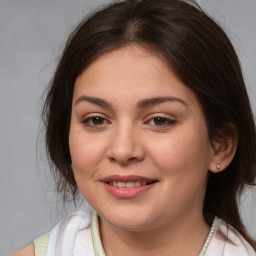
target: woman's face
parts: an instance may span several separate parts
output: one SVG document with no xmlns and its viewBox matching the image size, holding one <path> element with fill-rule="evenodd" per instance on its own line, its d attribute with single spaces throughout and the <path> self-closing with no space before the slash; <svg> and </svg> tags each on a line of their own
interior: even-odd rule
<svg viewBox="0 0 256 256">
<path fill-rule="evenodd" d="M 195 95 L 175 77 L 162 59 L 156 54 L 138 46 L 132 46 L 113 51 L 98 58 L 75 81 L 69 141 L 73 170 L 78 187 L 83 196 L 101 217 L 102 221 L 120 229 L 136 231 L 152 229 L 191 216 L 202 216 L 203 201 L 207 180 L 207 173 L 213 162 L 214 153 L 209 140 L 205 120 Z"/>
</svg>

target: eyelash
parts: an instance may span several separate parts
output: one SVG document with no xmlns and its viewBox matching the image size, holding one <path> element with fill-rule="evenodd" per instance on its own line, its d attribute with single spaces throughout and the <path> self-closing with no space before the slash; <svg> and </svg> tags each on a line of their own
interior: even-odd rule
<svg viewBox="0 0 256 256">
<path fill-rule="evenodd" d="M 149 121 L 145 122 L 148 123 L 152 122 L 151 121 L 155 122 L 158 118 L 158 120 L 161 124 L 160 125 L 156 125 L 155 123 L 152 125 L 159 127 L 167 127 L 172 125 L 176 123 L 176 121 L 172 119 L 165 117 L 158 115 L 160 116 L 155 116 L 150 118 Z"/>
<path fill-rule="evenodd" d="M 106 118 L 102 117 L 98 115 L 94 116 L 92 116 L 87 118 L 82 121 L 83 124 L 89 127 L 90 127 L 102 126 L 104 124 L 94 124 L 89 122 L 92 122 L 96 120 L 94 119 L 98 119 L 97 118 L 104 122 L 105 124 L 106 120 L 108 124 L 109 123 Z"/>
<path fill-rule="evenodd" d="M 160 127 L 167 127 L 172 125 L 176 123 L 176 121 L 172 119 L 158 115 L 152 117 L 145 122 L 145 124 L 149 124 L 152 122 L 154 122 L 154 124 L 150 124 L 153 126 Z M 108 123 L 110 123 L 107 119 L 98 115 L 94 115 L 96 116 L 92 116 L 88 117 L 81 122 L 85 125 L 85 126 L 94 128 L 98 127 L 102 127 L 104 125 Z M 95 121 L 97 122 L 96 118 L 97 119 L 99 119 L 100 123 L 98 124 L 92 123 Z M 160 125 L 157 125 L 155 121 L 160 122 Z"/>
</svg>

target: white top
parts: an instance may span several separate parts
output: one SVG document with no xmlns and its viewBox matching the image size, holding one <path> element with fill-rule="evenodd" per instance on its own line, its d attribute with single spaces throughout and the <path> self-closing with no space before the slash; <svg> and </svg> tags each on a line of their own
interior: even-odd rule
<svg viewBox="0 0 256 256">
<path fill-rule="evenodd" d="M 63 220 L 50 232 L 47 256 L 79 256 L 83 255 L 92 256 L 105 256 L 101 243 L 99 233 L 97 218 L 90 213 L 83 212 L 76 212 L 70 215 Z M 215 223 L 216 227 L 205 254 L 203 256 L 256 256 L 256 253 L 246 240 L 232 227 L 220 219 L 216 219 Z"/>
</svg>

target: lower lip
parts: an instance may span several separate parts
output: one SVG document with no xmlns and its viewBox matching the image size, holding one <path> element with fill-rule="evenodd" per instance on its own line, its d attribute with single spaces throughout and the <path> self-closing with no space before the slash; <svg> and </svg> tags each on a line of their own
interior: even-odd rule
<svg viewBox="0 0 256 256">
<path fill-rule="evenodd" d="M 103 183 L 107 191 L 111 193 L 113 195 L 118 198 L 125 199 L 129 199 L 134 198 L 144 193 L 153 187 L 156 183 L 152 183 L 148 185 L 139 186 L 139 187 L 128 188 L 124 188 L 116 187 L 107 183 Z"/>
</svg>

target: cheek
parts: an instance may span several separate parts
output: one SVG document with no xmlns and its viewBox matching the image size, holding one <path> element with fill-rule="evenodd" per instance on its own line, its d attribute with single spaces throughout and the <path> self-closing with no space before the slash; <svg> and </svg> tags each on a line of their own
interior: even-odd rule
<svg viewBox="0 0 256 256">
<path fill-rule="evenodd" d="M 165 140 L 163 143 L 159 142 L 155 145 L 154 149 L 151 150 L 152 154 L 152 158 L 161 171 L 165 175 L 172 175 L 176 172 L 187 169 L 186 167 L 191 160 L 192 156 L 191 155 L 191 151 L 188 151 L 189 144 L 182 144 L 177 141 L 173 141 Z M 185 147 L 185 152 L 184 150 Z"/>
<path fill-rule="evenodd" d="M 202 130 L 193 132 L 192 128 L 188 134 L 187 129 L 182 132 L 173 134 L 173 136 L 167 136 L 160 140 L 153 141 L 151 145 L 155 145 L 150 150 L 152 158 L 161 171 L 166 173 L 164 175 L 175 175 L 179 176 L 188 175 L 192 174 L 196 172 L 207 172 L 209 164 L 210 159 L 209 148 L 209 143 L 207 137 L 207 133 Z"/>
<path fill-rule="evenodd" d="M 71 129 L 70 131 L 69 142 L 70 151 L 72 162 L 73 167 L 75 174 L 78 173 L 85 175 L 88 175 L 93 172 L 104 156 L 104 147 L 105 149 L 103 142 L 105 140 L 95 140 L 94 136 L 87 136 L 82 132 L 75 132 L 77 131 Z"/>
<path fill-rule="evenodd" d="M 88 203 L 92 205 L 95 200 L 95 198 L 99 197 L 97 187 L 95 187 L 95 181 L 97 181 L 97 170 L 101 168 L 99 166 L 104 156 L 104 147 L 103 143 L 97 140 L 92 136 L 87 136 L 82 132 L 76 132 L 73 130 L 70 131 L 69 143 L 71 156 L 74 175 L 79 190 Z"/>
</svg>

